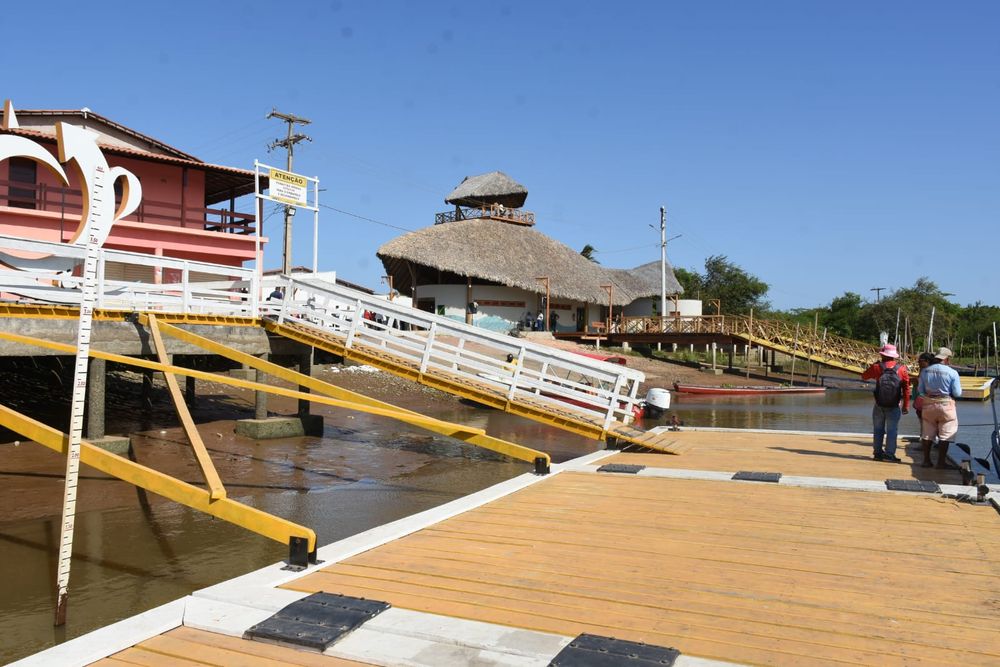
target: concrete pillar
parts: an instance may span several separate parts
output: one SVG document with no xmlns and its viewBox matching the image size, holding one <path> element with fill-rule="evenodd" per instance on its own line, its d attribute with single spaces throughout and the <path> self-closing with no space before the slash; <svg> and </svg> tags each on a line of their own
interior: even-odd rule
<svg viewBox="0 0 1000 667">
<path fill-rule="evenodd" d="M 677 343 L 672 343 L 672 352 L 675 353 L 677 352 Z"/>
<path fill-rule="evenodd" d="M 311 376 L 312 364 L 312 350 L 310 347 L 309 351 L 300 355 L 298 364 L 300 373 L 307 376 Z M 310 414 L 310 401 L 303 399 L 298 399 L 298 416 L 306 416 Z M 309 393 L 309 388 L 300 385 L 297 390 L 304 393 Z"/>
<path fill-rule="evenodd" d="M 106 382 L 106 361 L 102 359 L 90 358 L 89 363 L 87 401 L 87 420 L 86 439 L 92 440 L 103 438 L 105 434 L 105 404 Z"/>
<path fill-rule="evenodd" d="M 262 420 L 268 418 L 267 403 L 267 393 L 260 391 L 254 391 L 255 405 L 255 419 Z M 265 373 L 257 369 L 255 375 L 255 381 L 259 383 L 263 383 L 265 379 Z M 259 357 L 266 362 L 268 359 L 268 354 L 264 354 Z"/>
<path fill-rule="evenodd" d="M 736 344 L 732 343 L 729 349 L 728 354 L 728 367 L 731 371 L 733 368 L 734 360 L 736 349 Z"/>
</svg>

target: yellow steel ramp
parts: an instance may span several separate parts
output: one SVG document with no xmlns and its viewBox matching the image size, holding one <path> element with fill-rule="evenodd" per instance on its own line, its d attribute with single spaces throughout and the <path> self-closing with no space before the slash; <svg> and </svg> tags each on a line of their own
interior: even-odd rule
<svg viewBox="0 0 1000 667">
<path fill-rule="evenodd" d="M 614 419 L 608 424 L 598 415 L 570 404 L 520 392 L 513 395 L 501 385 L 479 376 L 457 371 L 451 372 L 430 366 L 422 371 L 417 363 L 401 355 L 394 354 L 379 346 L 356 342 L 348 348 L 345 336 L 304 323 L 289 321 L 281 323 L 265 319 L 264 326 L 269 332 L 337 355 L 349 360 L 375 367 L 395 375 L 450 394 L 587 437 L 603 440 L 611 438 L 667 453 L 680 453 L 680 448 L 670 439 L 638 429 Z"/>
</svg>

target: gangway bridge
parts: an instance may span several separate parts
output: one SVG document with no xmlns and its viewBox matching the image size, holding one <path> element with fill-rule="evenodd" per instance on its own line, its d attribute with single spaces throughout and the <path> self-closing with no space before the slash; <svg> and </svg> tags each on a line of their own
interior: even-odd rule
<svg viewBox="0 0 1000 667">
<path fill-rule="evenodd" d="M 706 316 L 628 317 L 620 318 L 598 334 L 600 340 L 614 345 L 629 344 L 714 344 L 718 347 L 734 346 L 752 346 L 774 351 L 802 360 L 845 371 L 861 373 L 878 357 L 878 346 L 783 321 L 756 318 L 751 315 L 710 315 Z"/>
<path fill-rule="evenodd" d="M 93 317 L 99 322 L 128 322 L 143 329 L 157 360 L 115 353 L 93 345 L 89 357 L 163 373 L 204 478 L 205 488 L 185 483 L 84 442 L 80 461 L 125 481 L 290 545 L 290 561 L 300 564 L 315 551 L 315 535 L 312 530 L 266 514 L 229 499 L 173 378 L 183 376 L 384 416 L 533 463 L 537 472 L 548 472 L 550 458 L 546 453 L 490 436 L 481 429 L 442 421 L 363 396 L 249 354 L 219 338 L 233 327 L 263 328 L 270 334 L 371 366 L 449 394 L 591 438 L 673 454 L 682 453 L 671 434 L 646 433 L 630 422 L 643 374 L 632 369 L 477 328 L 395 302 L 321 280 L 311 274 L 260 278 L 256 270 L 101 248 L 98 256 Z M 39 348 L 49 354 L 74 354 L 72 322 L 79 318 L 83 281 L 79 268 L 86 252 L 81 246 L 0 235 L 0 315 L 0 339 L 21 349 Z M 231 359 L 300 388 L 296 389 L 218 375 L 174 365 L 166 339 Z M 0 424 L 56 451 L 67 452 L 67 436 L 8 407 L 0 405 Z M 111 276 L 134 275 L 137 269 L 158 278 L 151 283 L 122 280 Z M 217 325 L 219 335 L 204 332 Z M 266 298 L 278 290 L 283 298 Z"/>
<path fill-rule="evenodd" d="M 879 358 L 879 346 L 820 331 L 815 327 L 806 327 L 785 321 L 756 318 L 750 315 L 715 315 L 711 316 L 625 317 L 612 324 L 605 334 L 603 330 L 596 336 L 587 336 L 613 344 L 713 344 L 717 346 L 736 346 L 756 347 L 782 353 L 793 358 L 852 373 L 862 373 L 873 362 Z M 995 377 L 962 375 L 963 399 L 988 400 Z M 914 359 L 907 359 L 904 353 L 903 360 L 910 369 L 911 377 L 915 378 L 920 373 Z"/>
</svg>

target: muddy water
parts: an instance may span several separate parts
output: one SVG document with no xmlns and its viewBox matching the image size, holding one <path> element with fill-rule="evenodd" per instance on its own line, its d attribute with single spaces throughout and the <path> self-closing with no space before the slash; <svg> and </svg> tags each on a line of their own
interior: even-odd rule
<svg viewBox="0 0 1000 667">
<path fill-rule="evenodd" d="M 286 548 L 236 527 L 154 497 L 145 498 L 132 487 L 84 469 L 74 554 L 68 624 L 63 631 L 51 627 L 62 460 L 34 444 L 0 444 L 0 518 L 0 570 L 0 663 L 18 657 L 284 558 Z M 232 436 L 232 419 L 249 415 L 250 396 L 225 394 L 220 386 L 205 385 L 194 415 L 231 497 L 315 529 L 322 545 L 443 503 L 523 473 L 529 466 L 385 419 L 324 409 L 326 427 L 323 438 L 297 438 L 255 443 Z M 870 396 L 861 392 L 829 392 L 826 397 L 807 396 L 707 398 L 678 397 L 675 412 L 689 425 L 852 431 L 867 431 L 870 426 Z M 546 451 L 558 462 L 597 449 L 596 443 L 495 411 L 479 409 L 390 378 L 344 374 L 325 378 L 433 416 L 484 428 L 491 434 Z M 118 409 L 108 432 L 132 432 L 138 461 L 196 483 L 199 475 L 168 406 L 160 399 L 151 419 L 140 419 L 135 385 L 118 384 Z M 961 404 L 961 418 L 969 424 L 989 422 L 988 406 Z M 966 441 L 988 442 L 988 428 L 968 430 Z M 292 412 L 291 403 L 271 402 L 272 411 Z M 904 418 L 902 432 L 913 432 L 916 419 Z"/>
</svg>

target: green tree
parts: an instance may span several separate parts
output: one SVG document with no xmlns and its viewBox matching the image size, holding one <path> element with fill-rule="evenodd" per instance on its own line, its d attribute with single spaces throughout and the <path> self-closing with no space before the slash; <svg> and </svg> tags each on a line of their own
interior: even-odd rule
<svg viewBox="0 0 1000 667">
<path fill-rule="evenodd" d="M 587 259 L 595 263 L 600 263 L 593 255 L 597 250 L 590 244 L 586 244 L 580 252 L 581 255 Z"/>
<path fill-rule="evenodd" d="M 920 277 L 912 287 L 898 289 L 876 304 L 870 304 L 864 309 L 869 312 L 865 335 L 877 337 L 879 331 L 888 331 L 891 341 L 895 336 L 897 313 L 899 321 L 899 342 L 906 345 L 906 351 L 917 353 L 930 347 L 928 343 L 932 310 L 934 314 L 932 346 L 946 345 L 951 346 L 955 343 L 956 324 L 961 307 L 946 298 L 951 295 L 945 293 L 928 277 Z"/>
<path fill-rule="evenodd" d="M 697 299 L 701 299 L 702 283 L 701 275 L 697 272 L 678 267 L 674 269 L 674 275 L 683 289 L 684 298 Z"/>
<path fill-rule="evenodd" d="M 827 309 L 820 312 L 820 323 L 832 333 L 850 338 L 856 338 L 863 328 L 862 315 L 863 317 L 862 298 L 859 294 L 847 291 L 844 295 L 834 298 Z"/>
<path fill-rule="evenodd" d="M 704 273 L 679 269 L 674 272 L 685 291 L 684 293 L 692 298 L 700 298 L 704 303 L 717 298 L 720 302 L 723 314 L 747 314 L 751 308 L 759 310 L 766 310 L 769 304 L 765 298 L 769 288 L 768 284 L 731 262 L 723 255 L 714 255 L 705 260 Z"/>
</svg>

